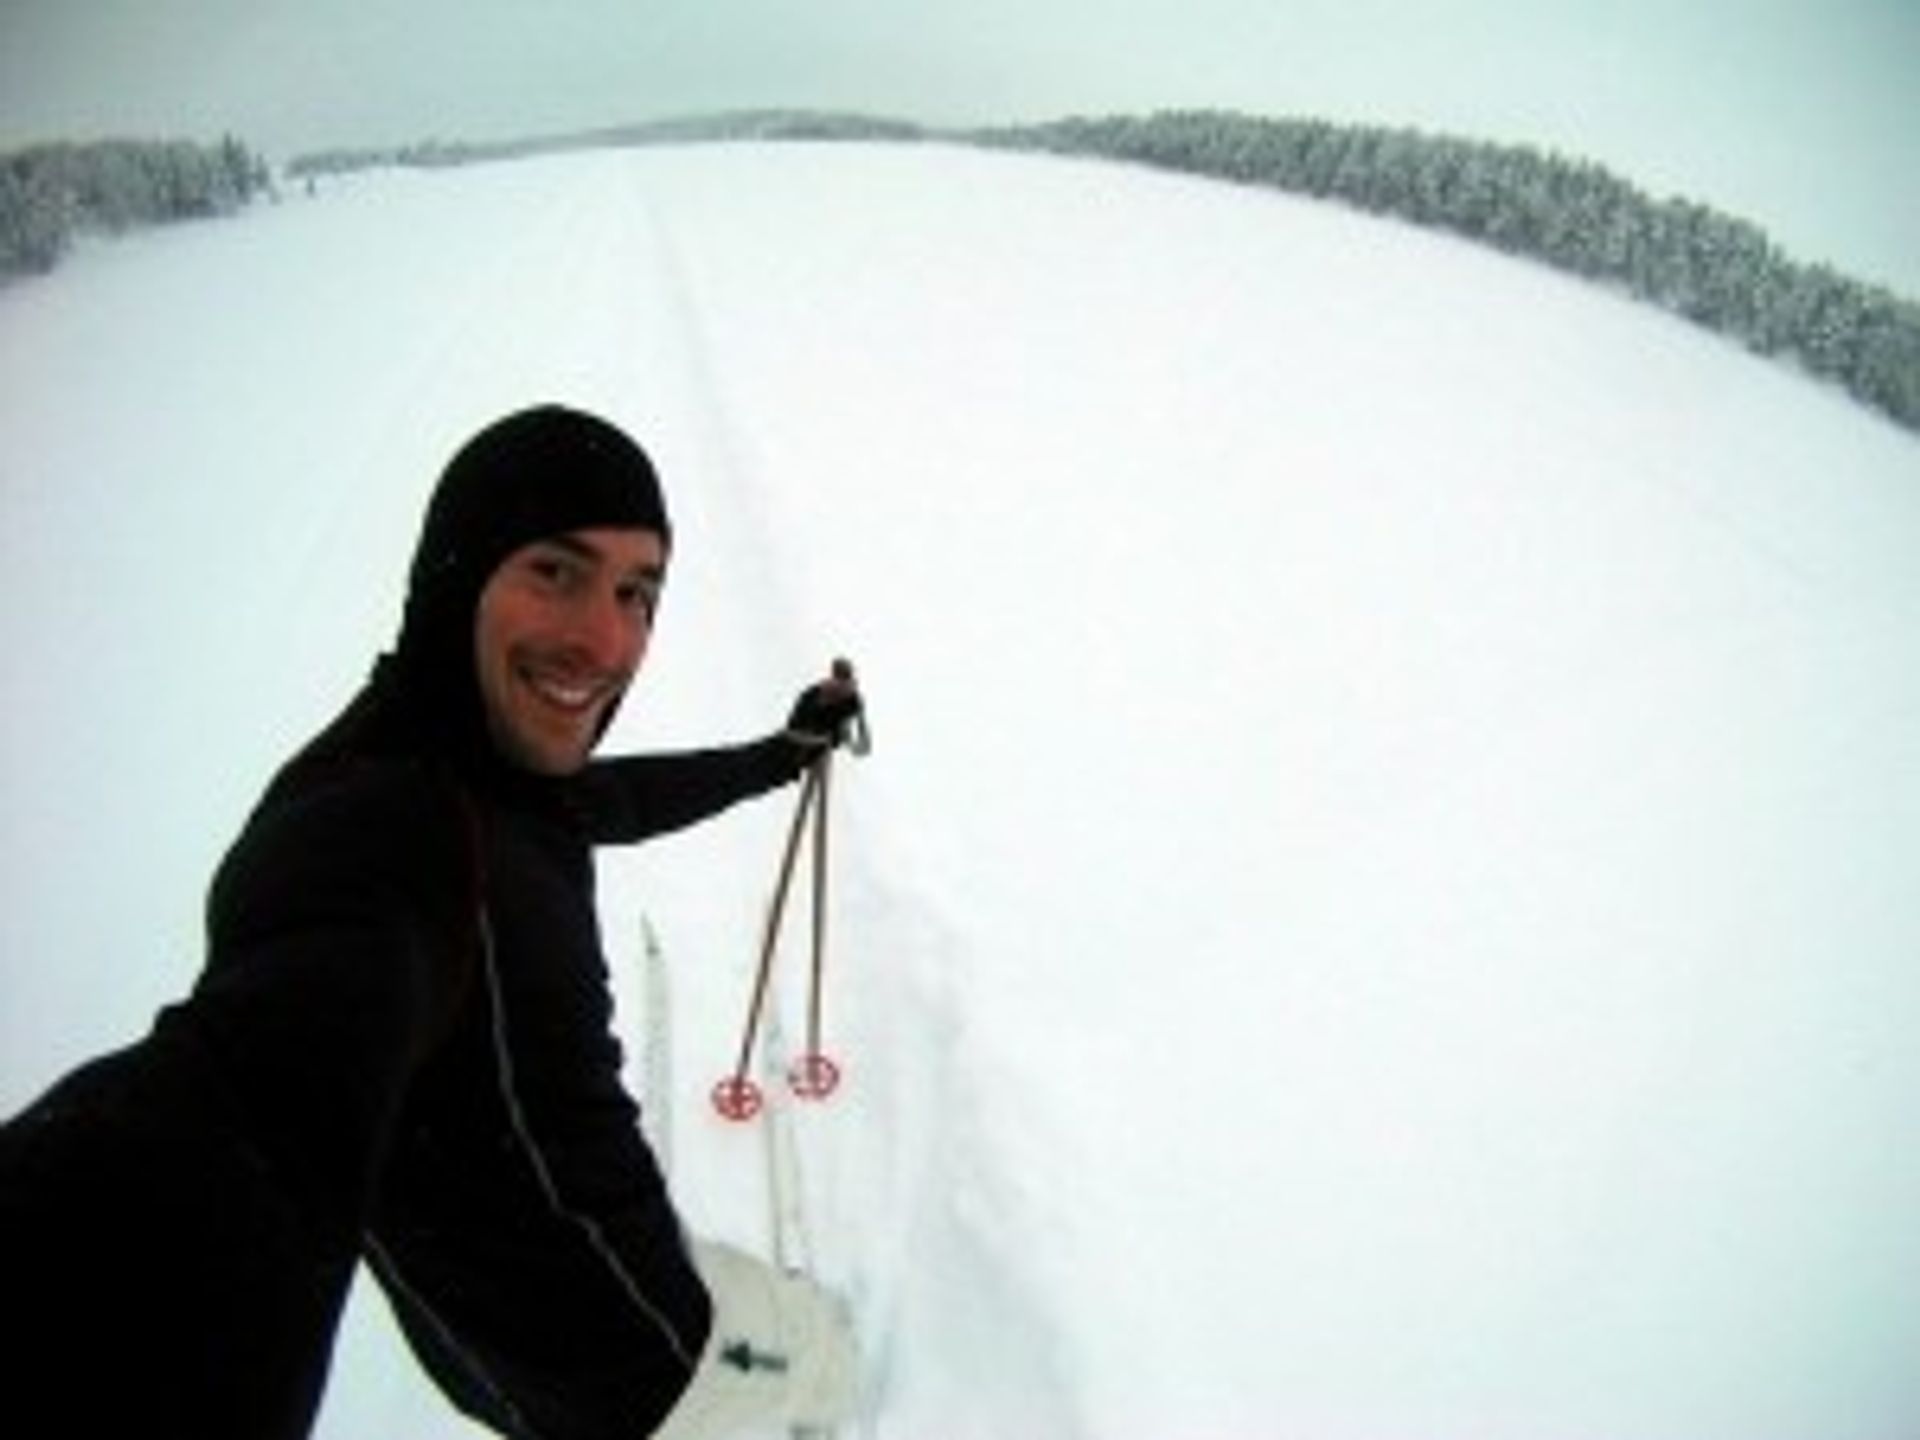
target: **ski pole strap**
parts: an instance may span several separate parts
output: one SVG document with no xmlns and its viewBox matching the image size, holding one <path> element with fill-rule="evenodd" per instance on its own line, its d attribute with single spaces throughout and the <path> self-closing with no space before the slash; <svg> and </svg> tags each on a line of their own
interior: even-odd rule
<svg viewBox="0 0 1920 1440">
<path fill-rule="evenodd" d="M 871 736 L 863 703 L 851 717 L 847 726 L 845 743 L 851 754 L 863 757 L 871 751 Z M 832 663 L 830 672 L 833 679 L 857 695 L 859 686 L 853 663 L 845 657 L 838 657 Z"/>
</svg>

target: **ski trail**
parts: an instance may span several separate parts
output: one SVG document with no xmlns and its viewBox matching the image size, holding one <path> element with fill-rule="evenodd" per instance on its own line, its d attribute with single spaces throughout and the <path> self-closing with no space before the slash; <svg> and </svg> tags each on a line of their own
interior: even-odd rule
<svg viewBox="0 0 1920 1440">
<path fill-rule="evenodd" d="M 1065 1328 L 1032 1279 L 1020 1183 L 997 1169 L 991 1126 L 978 1110 L 962 984 L 973 965 L 937 896 L 927 894 L 893 861 L 916 850 L 896 829 L 911 807 L 889 793 L 884 718 L 872 757 L 835 767 L 825 1047 L 844 1068 L 846 1080 L 828 1103 L 813 1106 L 778 1096 L 799 1154 L 804 1207 L 822 1280 L 848 1296 L 856 1311 L 871 1402 L 864 1435 L 1045 1433 L 1065 1439 L 1086 1432 L 1073 1408 Z M 727 385 L 728 355 L 702 304 L 707 285 L 726 293 L 727 276 L 703 271 L 699 207 L 668 209 L 639 192 L 649 266 L 660 282 L 650 298 L 661 335 L 673 336 L 679 422 L 697 473 L 667 483 L 676 511 L 700 537 L 696 601 L 724 625 L 724 653 L 711 659 L 749 701 L 824 668 L 834 637 L 812 634 L 798 618 L 815 612 L 799 538 L 778 532 L 766 517 L 780 514 L 778 459 L 757 443 L 752 400 Z M 703 1115 L 690 1126 L 683 1153 L 707 1144 L 681 1183 L 683 1206 L 752 1225 L 734 1199 L 711 1194 L 712 1184 L 756 1184 L 741 1164 L 715 1164 L 713 1150 L 760 1148 Z M 805 1004 L 806 960 L 799 919 L 790 915 L 768 1004 L 797 1020 Z M 747 868 L 765 877 L 784 806 L 758 822 L 766 848 Z M 748 659 L 794 665 L 793 674 L 740 673 Z M 723 961 L 744 976 L 750 944 Z M 714 1045 L 677 1025 L 690 1050 Z M 862 617 L 831 615 L 828 622 L 857 630 Z M 960 1394 L 940 1382 L 955 1373 L 969 1377 Z M 887 710 L 883 675 L 873 700 L 882 718 Z"/>
<path fill-rule="evenodd" d="M 804 1163 L 805 1205 L 821 1278 L 851 1300 L 862 1349 L 866 1406 L 852 1433 L 867 1436 L 1047 1434 L 1067 1438 L 1091 1433 L 1074 1404 L 1073 1354 L 1062 1319 L 1047 1302 L 1034 1247 L 1044 1247 L 1049 1229 L 1029 1193 L 1036 1177 L 1015 1175 L 996 1163 L 992 1139 L 1009 1128 L 989 1111 L 995 1091 L 978 1080 L 996 1064 L 990 1041 L 970 1022 L 957 980 L 971 968 L 959 933 L 927 898 L 884 887 L 865 862 L 849 861 L 847 913 L 837 922 L 859 971 L 837 988 L 837 1054 L 846 1061 L 847 1081 L 829 1104 L 808 1107 L 780 1097 Z"/>
<path fill-rule="evenodd" d="M 711 597 L 726 614 L 732 641 L 727 654 L 706 657 L 706 665 L 719 664 L 745 701 L 763 701 L 762 684 L 808 678 L 831 657 L 817 653 L 819 638 L 800 634 L 791 619 L 800 584 L 787 561 L 788 550 L 767 520 L 765 465 L 753 440 L 753 418 L 721 380 L 722 368 L 699 299 L 699 283 L 673 216 L 636 181 L 634 213 L 642 226 L 649 271 L 657 278 L 650 290 L 651 340 L 667 337 L 674 353 L 659 368 L 669 371 L 675 394 L 673 410 L 685 448 L 685 475 L 666 477 L 679 531 L 696 534 L 701 553 L 685 562 L 699 568 L 698 582 L 734 581 Z M 770 657 L 775 665 L 796 665 L 794 674 L 742 673 L 756 661 L 764 670 Z"/>
</svg>

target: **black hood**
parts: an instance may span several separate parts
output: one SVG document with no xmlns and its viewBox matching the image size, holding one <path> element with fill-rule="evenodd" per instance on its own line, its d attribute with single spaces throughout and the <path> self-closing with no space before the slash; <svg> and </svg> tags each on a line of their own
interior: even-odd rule
<svg viewBox="0 0 1920 1440">
<path fill-rule="evenodd" d="M 671 531 L 656 473 L 646 453 L 629 436 L 602 418 L 558 405 L 543 405 L 510 415 L 479 432 L 454 455 L 435 486 L 413 557 L 401 634 L 392 655 L 383 658 L 373 686 L 386 705 L 404 714 L 408 731 L 462 767 L 496 765 L 474 666 L 474 627 L 479 595 L 499 563 L 525 544 L 569 532 L 601 526 L 655 531 L 670 547 Z"/>
</svg>

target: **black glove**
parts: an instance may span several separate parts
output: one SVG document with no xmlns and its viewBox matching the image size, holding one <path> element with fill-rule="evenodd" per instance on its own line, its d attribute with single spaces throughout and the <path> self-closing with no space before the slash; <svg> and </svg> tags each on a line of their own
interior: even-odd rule
<svg viewBox="0 0 1920 1440">
<path fill-rule="evenodd" d="M 811 749 L 841 746 L 864 732 L 864 704 L 850 667 L 841 662 L 836 664 L 832 678 L 817 682 L 803 691 L 794 704 L 787 721 L 786 735 Z"/>
</svg>

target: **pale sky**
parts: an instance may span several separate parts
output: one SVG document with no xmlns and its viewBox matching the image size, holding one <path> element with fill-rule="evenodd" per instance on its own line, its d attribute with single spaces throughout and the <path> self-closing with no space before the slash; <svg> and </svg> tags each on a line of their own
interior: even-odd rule
<svg viewBox="0 0 1920 1440">
<path fill-rule="evenodd" d="M 1911 152 L 1920 124 L 1920 0 L 1172 0 L 401 0 L 0 0 L 0 145 L 111 134 L 214 136 L 229 131 L 278 159 L 329 146 L 526 135 L 699 111 L 781 105 L 847 109 L 941 124 L 1178 107 L 1216 107 L 1383 123 L 1549 147 L 1598 160 L 1657 193 L 1681 192 L 1762 224 L 1791 250 L 1920 295 L 1920 179 Z"/>
</svg>

